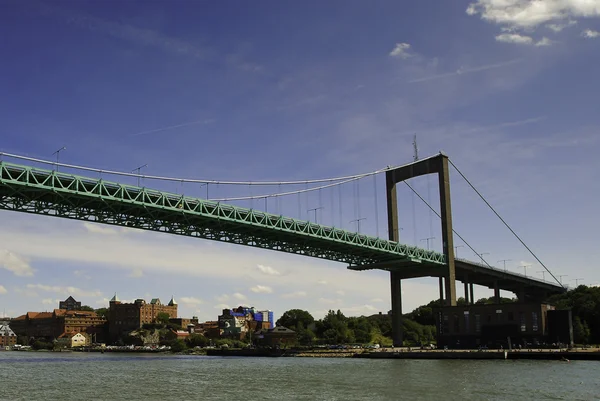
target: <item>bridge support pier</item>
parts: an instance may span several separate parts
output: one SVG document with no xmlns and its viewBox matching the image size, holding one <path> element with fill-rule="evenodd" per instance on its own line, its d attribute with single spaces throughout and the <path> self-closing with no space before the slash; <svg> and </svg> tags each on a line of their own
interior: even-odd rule
<svg viewBox="0 0 600 401">
<path fill-rule="evenodd" d="M 444 279 L 443 277 L 439 277 L 439 282 L 440 306 L 443 306 L 444 304 Z"/>
<path fill-rule="evenodd" d="M 494 302 L 497 304 L 501 303 L 500 302 L 500 290 L 497 281 L 494 281 Z"/>
<path fill-rule="evenodd" d="M 392 327 L 393 347 L 401 347 L 403 343 L 402 311 L 402 302 L 401 279 L 399 272 L 390 271 L 391 291 L 392 315 Z"/>
<path fill-rule="evenodd" d="M 470 303 L 469 292 L 468 282 L 466 280 L 464 283 L 464 297 L 467 305 L 471 304 Z"/>
<path fill-rule="evenodd" d="M 470 304 L 473 305 L 475 304 L 474 295 L 473 283 L 472 282 L 469 284 L 470 290 Z"/>
</svg>

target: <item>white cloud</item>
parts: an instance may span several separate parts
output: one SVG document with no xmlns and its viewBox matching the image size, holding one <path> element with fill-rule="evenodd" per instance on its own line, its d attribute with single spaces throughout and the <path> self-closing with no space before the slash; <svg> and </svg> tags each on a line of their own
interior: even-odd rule
<svg viewBox="0 0 600 401">
<path fill-rule="evenodd" d="M 348 316 L 363 315 L 370 315 L 374 313 L 380 311 L 372 305 L 366 304 L 365 305 L 361 305 L 352 307 L 343 307 L 339 309 L 344 313 L 344 314 Z"/>
<path fill-rule="evenodd" d="M 369 302 L 374 303 L 383 303 L 384 301 L 383 299 L 379 298 L 374 298 L 369 301 Z"/>
<path fill-rule="evenodd" d="M 142 269 L 138 268 L 134 269 L 133 269 L 131 273 L 127 276 L 129 277 L 134 278 L 139 278 L 144 276 Z"/>
<path fill-rule="evenodd" d="M 345 295 L 345 291 L 341 290 L 337 290 L 335 293 L 338 295 L 343 296 Z"/>
<path fill-rule="evenodd" d="M 106 225 L 95 223 L 87 222 L 83 222 L 83 225 L 85 229 L 91 233 L 94 233 L 106 235 L 117 235 L 119 234 L 119 230 L 117 228 Z"/>
<path fill-rule="evenodd" d="M 271 287 L 261 285 L 257 285 L 249 289 L 252 290 L 250 291 L 257 293 L 272 293 L 273 291 Z"/>
<path fill-rule="evenodd" d="M 540 25 L 552 22 L 555 23 L 567 20 L 573 20 L 579 17 L 600 17 L 600 0 L 538 0 L 534 1 L 530 0 L 476 0 L 469 5 L 466 11 L 468 15 L 479 15 L 484 20 L 503 26 L 523 29 L 524 28 L 533 28 Z"/>
<path fill-rule="evenodd" d="M 257 268 L 261 273 L 268 275 L 278 276 L 282 273 L 278 271 L 270 266 L 267 266 L 259 264 L 258 263 Z"/>
<path fill-rule="evenodd" d="M 582 32 L 582 36 L 586 38 L 595 38 L 600 37 L 600 32 L 589 29 L 586 30 Z"/>
<path fill-rule="evenodd" d="M 321 280 L 317 281 L 317 284 L 323 285 L 327 285 L 328 283 L 328 281 L 324 280 Z"/>
<path fill-rule="evenodd" d="M 78 297 L 87 296 L 101 296 L 103 292 L 96 290 L 92 291 L 88 291 L 80 289 L 76 287 L 68 286 L 64 287 L 60 286 L 53 286 L 41 284 L 27 284 L 27 288 L 31 290 L 40 290 L 48 292 L 53 292 L 59 294 L 65 295 L 80 296 Z"/>
<path fill-rule="evenodd" d="M 222 296 L 217 296 L 216 299 L 218 302 L 223 303 L 227 302 L 229 299 L 229 295 L 225 294 L 220 295 Z"/>
<path fill-rule="evenodd" d="M 229 304 L 221 303 L 216 305 L 215 304 L 215 308 L 220 310 L 225 309 L 229 309 L 231 308 L 227 305 Z"/>
<path fill-rule="evenodd" d="M 59 303 L 54 300 L 55 299 L 50 298 L 47 298 L 42 300 L 42 304 L 47 305 L 56 304 Z"/>
<path fill-rule="evenodd" d="M 548 46 L 552 45 L 554 42 L 549 39 L 545 37 L 542 38 L 542 39 L 535 43 L 535 46 L 541 47 Z"/>
<path fill-rule="evenodd" d="M 495 38 L 497 42 L 512 43 L 522 45 L 548 46 L 553 43 L 549 38 L 544 37 L 540 40 L 536 42 L 531 36 L 524 35 L 517 33 L 505 33 L 497 35 Z"/>
<path fill-rule="evenodd" d="M 73 273 L 75 276 L 80 277 L 87 279 L 91 279 L 91 276 L 87 274 L 86 273 L 85 271 L 81 270 L 74 270 Z"/>
<path fill-rule="evenodd" d="M 238 292 L 237 292 L 232 295 L 233 297 L 234 298 L 241 301 L 246 301 L 247 299 L 247 297 L 245 295 Z"/>
<path fill-rule="evenodd" d="M 185 304 L 189 306 L 196 306 L 204 303 L 203 300 L 200 299 L 195 297 L 180 297 L 179 299 L 180 303 Z"/>
<path fill-rule="evenodd" d="M 7 289 L 4 286 L 0 285 L 0 295 L 3 294 L 4 294 L 8 293 Z"/>
<path fill-rule="evenodd" d="M 21 256 L 7 250 L 0 250 L 0 268 L 3 268 L 13 273 L 17 276 L 29 277 L 32 276 L 34 271 L 27 260 Z"/>
<path fill-rule="evenodd" d="M 397 43 L 394 48 L 389 54 L 389 56 L 398 58 L 405 59 L 412 57 L 413 55 L 409 53 L 410 49 L 411 49 L 411 45 L 407 43 Z"/>
<path fill-rule="evenodd" d="M 577 21 L 573 20 L 571 20 L 564 23 L 557 23 L 547 24 L 546 27 L 550 29 L 556 33 L 560 32 L 566 28 L 576 25 L 577 25 Z"/>
<path fill-rule="evenodd" d="M 281 298 L 288 298 L 286 299 L 295 298 L 299 298 L 307 296 L 307 293 L 304 291 L 295 291 L 295 292 L 283 294 L 282 293 Z"/>
<path fill-rule="evenodd" d="M 341 304 L 343 300 L 339 299 L 320 298 L 319 298 L 318 302 L 324 304 L 332 305 L 337 304 Z"/>
<path fill-rule="evenodd" d="M 534 42 L 532 37 L 519 34 L 515 33 L 503 33 L 495 37 L 496 41 L 507 43 L 513 43 L 517 44 L 530 45 Z"/>
<path fill-rule="evenodd" d="M 108 307 L 110 300 L 107 298 L 103 298 L 96 301 L 95 300 L 95 304 L 105 306 L 103 307 Z"/>
</svg>

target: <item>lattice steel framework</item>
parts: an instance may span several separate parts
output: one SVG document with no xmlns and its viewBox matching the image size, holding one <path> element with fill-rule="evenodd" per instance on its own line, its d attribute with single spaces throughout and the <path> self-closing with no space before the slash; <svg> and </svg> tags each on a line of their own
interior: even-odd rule
<svg viewBox="0 0 600 401">
<path fill-rule="evenodd" d="M 445 265 L 445 259 L 443 254 L 382 239 L 286 217 L 201 199 L 65 173 L 4 162 L 0 162 L 0 209 L 75 219 L 189 236 L 315 257 L 358 266 L 393 260 L 436 265 Z"/>
</svg>

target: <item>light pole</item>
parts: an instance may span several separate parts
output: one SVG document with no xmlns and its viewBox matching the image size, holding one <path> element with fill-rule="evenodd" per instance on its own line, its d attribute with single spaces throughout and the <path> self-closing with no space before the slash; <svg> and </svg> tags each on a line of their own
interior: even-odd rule
<svg viewBox="0 0 600 401">
<path fill-rule="evenodd" d="M 559 279 L 559 281 L 561 284 L 562 286 L 562 277 L 566 277 L 569 275 L 558 275 Z"/>
<path fill-rule="evenodd" d="M 426 241 L 427 243 L 427 250 L 430 250 L 429 241 L 435 239 L 435 237 L 429 237 L 427 238 L 419 240 L 422 241 Z"/>
<path fill-rule="evenodd" d="M 453 247 L 455 248 L 455 258 L 458 257 L 458 248 L 464 248 L 463 244 L 458 246 Z"/>
<path fill-rule="evenodd" d="M 321 206 L 316 208 L 308 209 L 307 212 L 310 213 L 312 211 L 314 211 L 315 217 L 315 224 L 318 224 L 317 217 L 317 211 L 320 210 L 324 209 L 325 208 Z"/>
<path fill-rule="evenodd" d="M 66 150 L 66 146 L 62 146 L 61 148 L 55 151 L 52 155 L 56 155 L 56 170 L 57 172 L 59 167 L 58 165 L 59 161 L 59 157 L 60 153 L 62 150 Z"/>
<path fill-rule="evenodd" d="M 522 266 L 524 269 L 524 273 L 525 277 L 527 277 L 526 270 L 528 268 L 532 266 L 531 264 L 522 264 Z"/>
<path fill-rule="evenodd" d="M 486 252 L 482 252 L 484 253 L 475 253 L 475 255 L 479 257 L 481 260 L 485 262 L 485 258 L 484 260 L 483 255 L 490 255 L 490 253 Z"/>
<path fill-rule="evenodd" d="M 367 219 L 365 218 L 359 218 L 357 219 L 351 220 L 350 223 L 356 222 L 357 224 L 357 233 L 360 233 L 360 221 L 365 220 Z"/>
<path fill-rule="evenodd" d="M 500 260 L 497 262 L 503 262 L 503 266 L 505 271 L 507 271 L 506 266 L 506 262 L 509 261 L 513 261 L 509 259 L 503 259 L 505 260 Z"/>
<path fill-rule="evenodd" d="M 578 285 L 579 281 L 583 281 L 585 279 L 581 278 L 577 278 L 579 279 L 574 279 L 575 282 L 576 280 L 576 287 L 578 287 Z"/>
<path fill-rule="evenodd" d="M 545 280 L 545 271 L 543 270 L 541 271 L 536 272 L 538 273 L 542 273 L 542 276 L 544 282 Z"/>
<path fill-rule="evenodd" d="M 136 168 L 131 171 L 133 174 L 133 172 L 137 172 L 137 185 L 139 188 L 140 184 L 140 170 L 143 168 L 147 167 L 147 163 Z"/>
</svg>

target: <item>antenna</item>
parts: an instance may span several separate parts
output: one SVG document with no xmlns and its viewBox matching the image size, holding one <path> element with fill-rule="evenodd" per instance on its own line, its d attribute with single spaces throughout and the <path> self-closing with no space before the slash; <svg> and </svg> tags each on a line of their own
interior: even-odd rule
<svg viewBox="0 0 600 401">
<path fill-rule="evenodd" d="M 418 154 L 417 136 L 418 135 L 414 134 L 413 141 L 414 157 L 414 161 L 416 161 L 419 159 Z"/>
</svg>

